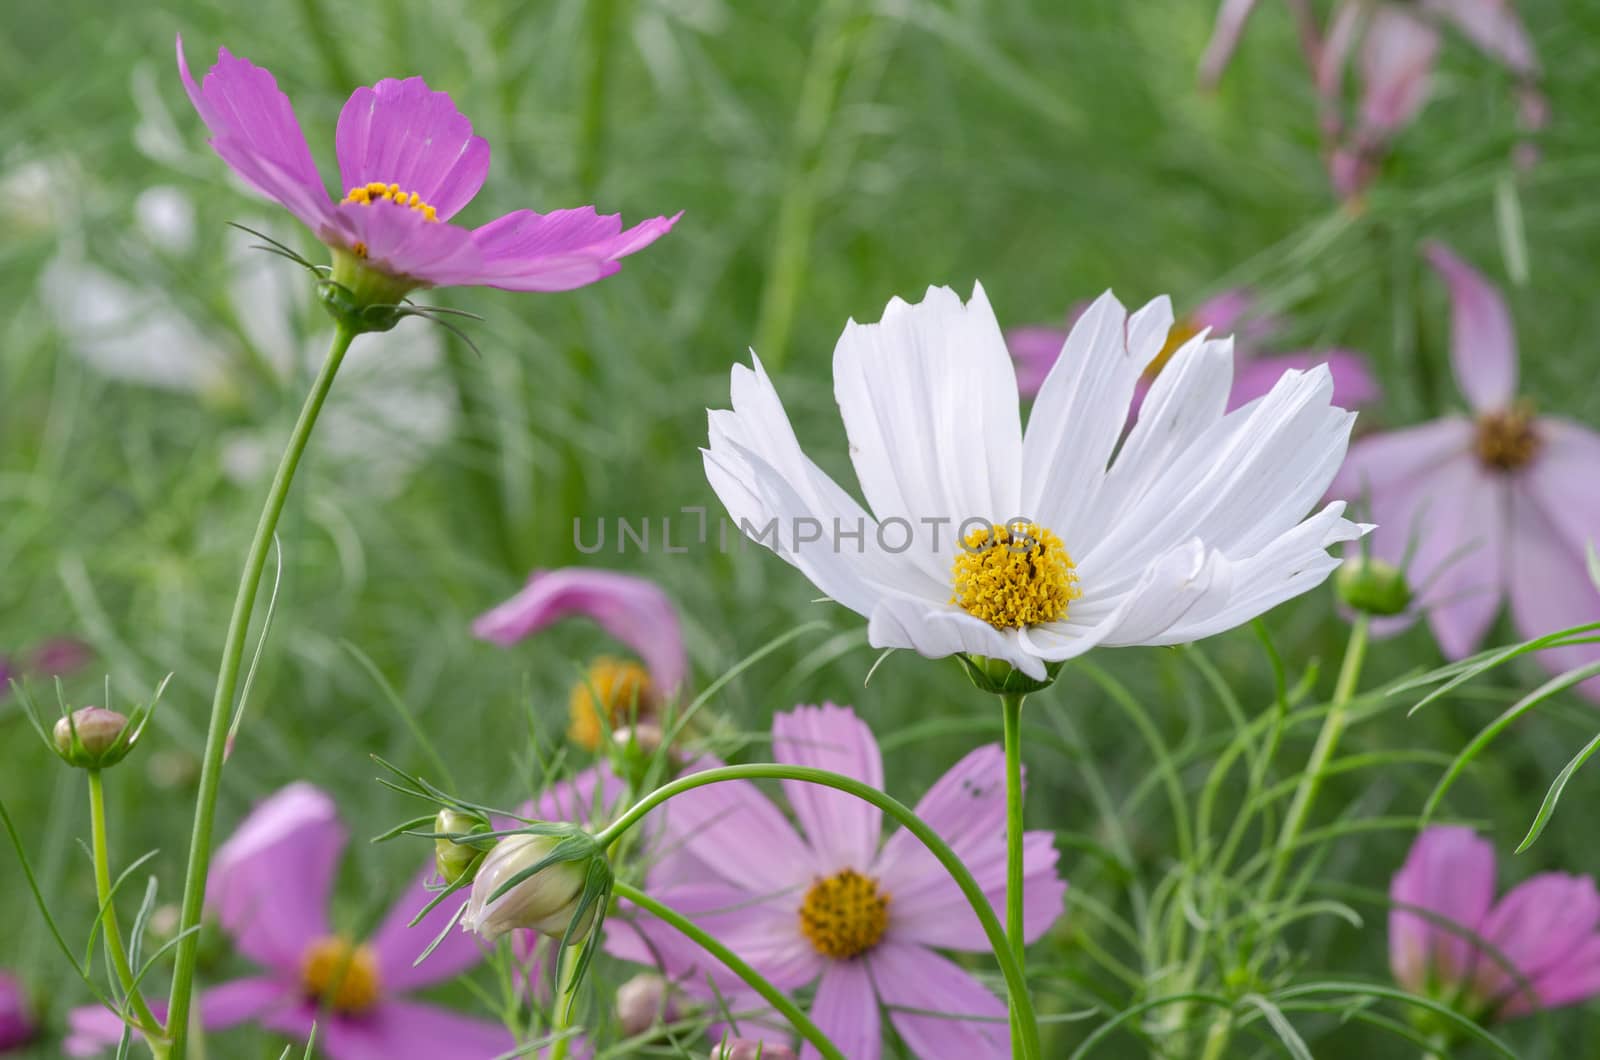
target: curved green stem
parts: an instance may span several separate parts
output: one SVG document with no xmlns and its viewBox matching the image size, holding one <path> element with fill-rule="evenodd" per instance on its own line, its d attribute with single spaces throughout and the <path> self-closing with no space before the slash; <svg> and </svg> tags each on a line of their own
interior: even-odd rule
<svg viewBox="0 0 1600 1060">
<path fill-rule="evenodd" d="M 1016 1009 L 1021 1033 L 1018 1054 L 1025 1060 L 1040 1060 L 1041 1055 L 1037 1023 L 1020 960 L 1016 959 L 1004 929 L 981 888 L 949 845 L 908 807 L 873 786 L 847 776 L 809 767 L 769 764 L 753 764 L 721 767 L 681 776 L 644 796 L 596 837 L 602 847 L 608 847 L 656 807 L 676 795 L 717 782 L 762 779 L 795 780 L 831 787 L 866 801 L 888 814 L 921 841 L 953 878 L 981 923 L 1006 982 L 1008 992 Z"/>
<path fill-rule="evenodd" d="M 688 918 L 627 883 L 614 883 L 614 894 L 639 906 L 675 928 L 722 962 L 762 996 L 809 1042 L 828 1060 L 847 1060 L 844 1056 L 795 1002 L 729 949 Z"/>
<path fill-rule="evenodd" d="M 213 825 L 227 735 L 254 603 L 275 530 L 295 474 L 339 367 L 357 333 L 341 321 L 336 330 L 331 347 L 294 426 L 269 490 L 245 561 L 227 632 L 208 727 L 186 872 L 167 1028 L 173 1045 L 172 1060 L 184 1060 L 195 969 L 198 955 L 199 933 L 194 930 L 200 922 L 211 853 Z"/>
<path fill-rule="evenodd" d="M 122 941 L 114 907 L 105 817 L 103 782 L 100 770 L 91 768 L 88 772 L 93 860 L 97 899 L 102 910 L 102 931 L 114 971 L 123 988 L 136 1019 L 136 1025 L 156 1058 L 166 1058 L 168 1047 L 163 1035 L 161 1023 L 155 1017 L 140 993 Z"/>
<path fill-rule="evenodd" d="M 1006 930 L 1012 955 L 1019 966 L 1025 968 L 1023 843 L 1024 837 L 1021 749 L 1021 712 L 1026 695 L 1009 693 L 1001 696 L 1004 719 L 1004 744 L 1006 783 L 1006 827 L 1007 849 Z M 1019 1028 L 1020 1016 L 1014 995 L 1010 1007 L 1013 1033 Z"/>
<path fill-rule="evenodd" d="M 1310 758 L 1297 787 L 1276 846 L 1273 864 L 1263 889 L 1263 901 L 1269 900 L 1281 882 L 1300 834 L 1309 815 L 1324 772 L 1335 751 L 1347 720 L 1347 709 L 1357 687 L 1368 641 L 1369 617 L 1361 613 L 1354 620 L 1331 703 Z"/>
</svg>

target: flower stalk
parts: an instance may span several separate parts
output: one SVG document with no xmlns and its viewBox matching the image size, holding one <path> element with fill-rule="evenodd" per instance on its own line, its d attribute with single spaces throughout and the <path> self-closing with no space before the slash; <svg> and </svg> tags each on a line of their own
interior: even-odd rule
<svg viewBox="0 0 1600 1060">
<path fill-rule="evenodd" d="M 1018 966 L 1025 972 L 1023 857 L 1024 832 L 1021 751 L 1021 712 L 1026 695 L 1018 693 L 1008 693 L 1001 696 L 1004 721 L 1004 748 L 1006 773 L 1007 869 L 1006 932 L 1012 955 Z M 1010 1003 L 1013 1032 L 1017 1031 L 1020 1012 L 1016 993 L 1012 992 Z"/>
<path fill-rule="evenodd" d="M 168 1030 L 172 1044 L 171 1060 L 184 1060 L 199 940 L 198 932 L 212 850 L 212 835 L 225 748 L 254 604 L 275 531 L 297 469 L 340 366 L 358 332 L 348 319 L 339 319 L 330 349 L 299 414 L 268 492 L 243 568 L 227 632 L 209 720 L 181 907 L 176 961 L 169 1005 Z"/>
<path fill-rule="evenodd" d="M 87 769 L 90 796 L 91 840 L 97 899 L 100 906 L 102 930 L 113 971 L 121 985 L 135 1019 L 135 1024 L 147 1043 L 155 1060 L 166 1060 L 170 1052 L 160 1021 L 156 1019 L 139 990 L 121 937 L 114 906 L 108 846 L 102 773 L 98 768 Z"/>
</svg>

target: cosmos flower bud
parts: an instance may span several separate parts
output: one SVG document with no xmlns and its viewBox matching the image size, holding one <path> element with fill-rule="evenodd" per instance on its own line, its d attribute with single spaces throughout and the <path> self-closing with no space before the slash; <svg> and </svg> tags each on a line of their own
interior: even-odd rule
<svg viewBox="0 0 1600 1060">
<path fill-rule="evenodd" d="M 1393 616 L 1405 612 L 1412 602 L 1412 594 L 1404 572 L 1395 566 L 1372 557 L 1351 557 L 1341 565 L 1335 579 L 1335 586 L 1339 599 L 1353 611 L 1379 616 Z"/>
<path fill-rule="evenodd" d="M 642 1034 L 658 1023 L 673 1023 L 680 1017 L 675 995 L 663 976 L 651 973 L 643 973 L 633 977 L 617 989 L 615 1011 L 624 1036 L 632 1038 Z"/>
<path fill-rule="evenodd" d="M 719 1044 L 711 1051 L 711 1060 L 796 1060 L 796 1053 L 789 1046 L 779 1043 L 771 1043 L 744 1038 L 735 1038 Z"/>
<path fill-rule="evenodd" d="M 94 706 L 86 706 L 60 718 L 55 724 L 52 736 L 56 751 L 63 760 L 76 767 L 94 769 L 106 767 L 120 761 L 131 749 L 137 733 L 129 734 L 127 717 L 114 711 Z"/>
<path fill-rule="evenodd" d="M 501 839 L 485 857 L 477 873 L 461 926 L 491 940 L 513 929 L 528 929 L 574 944 L 587 936 L 610 888 L 610 869 L 593 838 L 575 828 L 558 834 L 515 834 Z"/>
<path fill-rule="evenodd" d="M 442 837 L 435 840 L 435 864 L 440 876 L 449 884 L 454 884 L 475 867 L 475 863 L 482 853 L 482 847 Z M 449 808 L 439 810 L 434 823 L 434 831 L 440 833 L 469 833 L 488 832 L 489 826 L 478 817 Z"/>
</svg>

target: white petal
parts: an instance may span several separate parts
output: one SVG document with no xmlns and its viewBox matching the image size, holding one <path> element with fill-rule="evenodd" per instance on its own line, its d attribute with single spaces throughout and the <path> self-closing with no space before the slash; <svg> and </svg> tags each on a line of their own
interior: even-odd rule
<svg viewBox="0 0 1600 1060">
<path fill-rule="evenodd" d="M 873 647 L 910 649 L 927 658 L 941 658 L 963 652 L 1004 660 L 1031 677 L 1043 680 L 1045 669 L 1038 655 L 1028 650 L 1018 631 L 1002 631 L 952 606 L 937 607 L 912 598 L 891 596 L 880 599 L 870 615 L 868 638 Z"/>
</svg>

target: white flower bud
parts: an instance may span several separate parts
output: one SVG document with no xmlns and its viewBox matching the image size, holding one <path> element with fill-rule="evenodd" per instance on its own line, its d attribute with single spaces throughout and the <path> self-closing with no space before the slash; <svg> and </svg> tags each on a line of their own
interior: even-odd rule
<svg viewBox="0 0 1600 1060">
<path fill-rule="evenodd" d="M 491 897 L 517 874 L 541 862 L 563 841 L 559 836 L 519 834 L 501 839 L 487 855 L 475 878 L 467 908 L 461 926 L 492 940 L 513 929 L 529 929 L 560 939 L 566 935 L 584 895 L 587 873 L 587 860 L 553 862 L 491 901 Z M 591 904 L 582 923 L 572 929 L 573 943 L 588 935 L 598 908 L 598 902 Z"/>
</svg>

